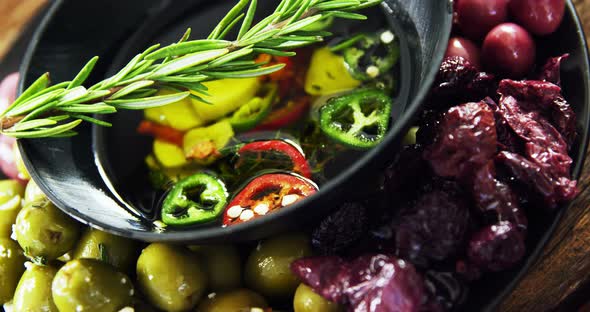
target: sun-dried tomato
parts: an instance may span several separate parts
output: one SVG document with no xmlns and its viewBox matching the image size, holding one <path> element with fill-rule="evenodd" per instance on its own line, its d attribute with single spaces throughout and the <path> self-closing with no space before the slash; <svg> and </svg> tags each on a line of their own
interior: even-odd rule
<svg viewBox="0 0 590 312">
<path fill-rule="evenodd" d="M 424 284 L 422 276 L 416 271 L 411 263 L 399 259 L 395 257 L 381 254 L 360 256 L 350 261 L 346 261 L 339 257 L 325 256 L 305 258 L 294 261 L 291 266 L 292 271 L 301 281 L 309 286 L 317 293 L 327 299 L 347 306 L 349 311 L 361 312 L 419 311 L 423 300 L 424 292 Z"/>
<path fill-rule="evenodd" d="M 456 273 L 452 272 L 438 271 L 431 269 L 424 273 L 425 282 L 425 286 L 427 293 L 427 297 L 426 306 L 421 310 L 424 311 L 434 312 L 443 311 L 451 311 L 461 305 L 464 301 L 468 293 L 468 289 L 466 283 L 459 278 Z"/>
<path fill-rule="evenodd" d="M 385 189 L 389 196 L 394 196 L 399 200 L 401 196 L 405 197 L 406 195 L 413 196 L 415 192 L 424 182 L 429 180 L 432 175 L 432 171 L 428 163 L 422 158 L 423 148 L 419 145 L 409 145 L 403 147 L 394 163 L 387 167 L 384 173 L 385 179 Z"/>
<path fill-rule="evenodd" d="M 570 201 L 577 195 L 576 181 L 572 181 L 564 177 L 553 177 L 548 170 L 518 154 L 507 152 L 500 152 L 496 157 L 499 163 L 503 164 L 516 179 L 541 195 L 549 208 L 555 208 L 558 203 Z"/>
<path fill-rule="evenodd" d="M 335 211 L 330 215 L 321 221 L 318 227 L 315 228 L 312 233 L 312 246 L 322 254 L 337 254 L 349 248 L 359 241 L 363 235 L 368 231 L 368 214 L 367 207 L 359 203 L 344 203 Z"/>
<path fill-rule="evenodd" d="M 497 143 L 498 150 L 505 150 L 518 153 L 521 153 L 523 149 L 523 142 L 514 132 L 509 126 L 505 120 L 500 116 L 499 112 L 499 108 L 495 101 L 491 97 L 486 97 L 483 101 L 491 108 L 494 113 L 496 127 Z"/>
<path fill-rule="evenodd" d="M 462 57 L 456 56 L 445 58 L 440 67 L 434 83 L 428 102 L 429 107 L 436 110 L 443 110 L 452 105 L 456 105 L 462 103 L 482 100 L 484 97 L 494 95 L 497 85 L 497 81 L 493 75 L 483 72 L 478 72 L 475 67 Z"/>
<path fill-rule="evenodd" d="M 469 176 L 476 170 L 488 162 L 495 154 L 497 141 L 494 114 L 487 104 L 483 102 L 468 103 L 450 108 L 445 114 L 437 130 L 437 134 L 432 145 L 426 147 L 423 156 L 431 165 L 437 175 L 444 177 L 464 178 Z"/>
<path fill-rule="evenodd" d="M 575 113 L 571 107 L 561 94 L 561 88 L 557 85 L 550 82 L 526 80 L 524 81 L 502 80 L 499 85 L 498 93 L 504 97 L 511 96 L 518 100 L 518 104 L 522 109 L 532 111 L 538 111 L 546 118 L 551 121 L 552 125 L 562 134 L 570 146 L 576 138 L 576 118 Z"/>
<path fill-rule="evenodd" d="M 536 78 L 536 79 L 553 83 L 557 85 L 561 85 L 561 77 L 560 73 L 561 67 L 561 63 L 569 58 L 569 54 L 564 54 L 557 57 L 549 58 Z"/>
<path fill-rule="evenodd" d="M 570 167 L 572 163 L 572 159 L 568 154 L 568 146 L 559 132 L 539 112 L 534 110 L 530 111 L 522 107 L 517 99 L 511 96 L 503 96 L 500 103 L 499 113 L 516 134 L 525 141 L 525 154 L 527 158 L 542 167 L 555 177 L 570 178 Z"/>
<path fill-rule="evenodd" d="M 517 196 L 508 185 L 496 179 L 495 176 L 496 175 L 493 161 L 490 161 L 488 164 L 480 168 L 474 176 L 471 184 L 472 188 L 472 195 L 476 206 L 487 221 L 509 221 L 518 226 L 520 230 L 524 232 L 529 224 L 523 211 L 519 206 Z"/>
<path fill-rule="evenodd" d="M 432 260 L 439 261 L 444 260 L 458 253 L 464 245 L 470 224 L 469 203 L 462 189 L 456 182 L 446 180 L 437 179 L 422 188 L 417 198 L 405 204 L 401 210 L 399 215 L 394 219 L 392 227 L 395 234 L 396 253 L 405 259 L 411 260 L 414 264 L 426 265 Z"/>
</svg>

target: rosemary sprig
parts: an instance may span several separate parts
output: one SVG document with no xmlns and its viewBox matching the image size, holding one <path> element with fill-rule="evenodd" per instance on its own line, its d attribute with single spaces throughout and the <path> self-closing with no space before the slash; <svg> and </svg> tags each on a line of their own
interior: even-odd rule
<svg viewBox="0 0 590 312">
<path fill-rule="evenodd" d="M 274 12 L 257 23 L 253 23 L 258 0 L 239 0 L 209 35 L 207 39 L 189 40 L 190 28 L 179 41 L 166 47 L 154 45 L 137 55 L 116 74 L 88 88 L 83 86 L 99 58 L 93 57 L 72 80 L 50 86 L 49 73 L 43 74 L 16 99 L 0 116 L 0 133 L 17 138 L 61 137 L 75 135 L 74 128 L 84 121 L 111 127 L 109 123 L 90 117 L 96 114 L 111 114 L 120 109 L 133 109 L 137 110 L 169 104 L 189 96 L 202 100 L 197 94 L 206 94 L 206 88 L 201 82 L 225 78 L 241 78 L 262 76 L 282 69 L 284 64 L 268 66 L 254 61 L 259 53 L 283 56 L 294 56 L 292 49 L 321 41 L 331 33 L 324 31 L 306 31 L 305 26 L 327 18 L 366 19 L 366 16 L 352 12 L 378 4 L 383 0 L 281 0 Z M 160 88 L 176 90 L 173 94 L 158 96 L 153 95 Z M 240 23 L 237 37 L 233 41 L 224 38 Z"/>
</svg>

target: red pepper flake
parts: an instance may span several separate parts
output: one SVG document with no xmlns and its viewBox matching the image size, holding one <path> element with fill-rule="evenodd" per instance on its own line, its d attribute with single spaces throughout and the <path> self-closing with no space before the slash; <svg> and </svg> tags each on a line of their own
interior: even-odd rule
<svg viewBox="0 0 590 312">
<path fill-rule="evenodd" d="M 183 141 L 184 133 L 178 130 L 171 127 L 157 124 L 153 122 L 144 120 L 140 124 L 137 129 L 138 133 L 152 136 L 156 138 L 176 145 L 182 147 Z"/>
</svg>

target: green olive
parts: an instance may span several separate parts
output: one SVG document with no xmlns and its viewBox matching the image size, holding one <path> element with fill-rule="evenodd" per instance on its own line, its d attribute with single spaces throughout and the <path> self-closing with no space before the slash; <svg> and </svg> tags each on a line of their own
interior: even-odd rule
<svg viewBox="0 0 590 312">
<path fill-rule="evenodd" d="M 134 288 L 132 283 L 128 276 L 118 271 L 110 265 L 101 261 L 90 259 L 77 259 L 66 263 L 57 273 L 52 283 L 52 297 L 59 311 L 79 311 L 114 312 L 127 306 L 131 306 L 133 302 Z"/>
<path fill-rule="evenodd" d="M 42 202 L 44 202 L 48 200 L 46 196 L 38 186 L 33 180 L 30 180 L 27 185 L 25 190 L 24 197 L 24 201 L 23 205 L 27 205 L 31 203 Z"/>
<path fill-rule="evenodd" d="M 248 289 L 239 289 L 230 292 L 217 294 L 213 294 L 201 302 L 195 311 L 202 312 L 213 312 L 244 311 L 248 311 L 248 308 L 267 308 L 268 305 L 265 299 L 260 295 Z"/>
<path fill-rule="evenodd" d="M 311 288 L 304 284 L 300 284 L 295 293 L 293 302 L 294 312 L 336 312 L 340 311 L 339 306 L 335 303 L 329 301 L 314 292 Z"/>
<path fill-rule="evenodd" d="M 0 180 L 0 237 L 9 238 L 12 232 L 12 225 L 15 223 L 16 217 L 21 208 L 21 201 L 24 195 L 24 186 L 20 183 L 14 180 Z"/>
<path fill-rule="evenodd" d="M 17 311 L 32 311 L 55 312 L 59 312 L 53 301 L 51 288 L 52 282 L 57 272 L 57 269 L 51 266 L 36 265 L 29 262 L 27 265 L 27 269 L 21 278 L 16 289 L 13 300 L 14 310 Z"/>
<path fill-rule="evenodd" d="M 208 275 L 209 288 L 214 291 L 226 291 L 238 288 L 241 283 L 241 268 L 242 266 L 238 250 L 234 246 L 228 245 L 215 245 L 213 246 L 191 246 L 188 248 L 196 252 L 201 256 L 207 277 Z"/>
<path fill-rule="evenodd" d="M 17 195 L 8 200 L 0 204 L 0 237 L 7 238 L 11 236 L 13 224 L 15 223 L 18 214 L 21 208 L 21 196 Z"/>
<path fill-rule="evenodd" d="M 137 278 L 138 284 L 142 292 L 153 305 L 163 310 L 170 311 L 184 311 L 192 308 L 196 305 L 203 295 L 207 285 L 206 275 L 199 262 L 198 257 L 185 248 L 158 243 L 153 243 L 143 250 L 137 262 Z"/>
<path fill-rule="evenodd" d="M 22 184 L 15 180 L 0 180 L 0 204 L 5 202 L 17 195 L 22 198 L 25 192 L 25 188 Z"/>
<path fill-rule="evenodd" d="M 13 145 L 13 150 L 15 163 L 18 173 L 18 178 L 22 180 L 30 180 L 31 178 L 25 165 L 19 148 L 16 142 Z"/>
<path fill-rule="evenodd" d="M 49 202 L 43 203 L 33 203 L 26 206 L 19 212 L 16 219 L 15 230 L 16 239 L 20 245 L 25 251 L 29 257 L 39 257 L 48 260 L 53 260 L 64 254 L 74 247 L 77 241 L 79 234 L 79 224 L 59 210 L 59 209 Z"/>
<path fill-rule="evenodd" d="M 299 283 L 298 279 L 293 274 L 290 269 L 291 262 L 302 257 L 311 255 L 311 250 L 309 244 L 309 240 L 304 234 L 290 234 L 267 240 L 260 242 L 256 249 L 251 253 L 247 261 L 245 272 L 245 279 L 248 286 L 266 296 L 274 298 L 284 298 L 292 296 Z"/>
<path fill-rule="evenodd" d="M 131 270 L 136 261 L 139 252 L 138 247 L 138 243 L 132 240 L 107 233 L 99 230 L 88 228 L 83 234 L 73 252 L 73 258 L 76 259 L 82 258 L 103 260 L 124 272 Z"/>
<path fill-rule="evenodd" d="M 0 304 L 4 304 L 12 298 L 17 285 L 21 276 L 25 269 L 24 264 L 26 260 L 21 249 L 16 242 L 8 238 L 0 238 Z"/>
</svg>

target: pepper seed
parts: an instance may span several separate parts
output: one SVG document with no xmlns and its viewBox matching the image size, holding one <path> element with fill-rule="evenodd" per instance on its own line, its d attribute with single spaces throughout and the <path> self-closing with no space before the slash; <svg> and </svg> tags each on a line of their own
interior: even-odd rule
<svg viewBox="0 0 590 312">
<path fill-rule="evenodd" d="M 282 206 L 286 206 L 290 205 L 294 203 L 299 199 L 299 195 L 295 194 L 288 194 L 283 197 L 281 204 Z"/>
<path fill-rule="evenodd" d="M 373 78 L 377 77 L 380 73 L 380 72 L 379 68 L 373 65 L 370 65 L 366 70 L 367 75 L 372 78 Z"/>
<path fill-rule="evenodd" d="M 260 203 L 254 208 L 254 212 L 259 215 L 265 215 L 269 210 L 269 205 L 265 203 Z"/>
<path fill-rule="evenodd" d="M 240 217 L 240 220 L 245 221 L 247 221 L 254 217 L 254 212 L 252 210 L 248 209 L 247 210 L 243 210 L 239 217 Z"/>
<path fill-rule="evenodd" d="M 390 31 L 384 31 L 380 36 L 381 41 L 386 44 L 388 44 L 392 42 L 395 38 L 395 35 Z"/>
<path fill-rule="evenodd" d="M 241 214 L 244 209 L 244 208 L 238 205 L 236 205 L 231 207 L 230 207 L 227 212 L 227 214 L 230 218 L 234 219 L 240 217 Z"/>
</svg>

